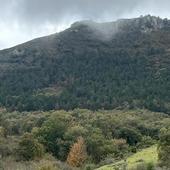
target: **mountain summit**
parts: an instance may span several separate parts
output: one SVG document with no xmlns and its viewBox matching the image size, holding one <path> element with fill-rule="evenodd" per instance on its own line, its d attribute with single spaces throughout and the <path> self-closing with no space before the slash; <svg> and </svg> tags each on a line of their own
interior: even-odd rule
<svg viewBox="0 0 170 170">
<path fill-rule="evenodd" d="M 111 32 L 115 30 L 120 31 L 136 31 L 147 32 L 162 29 L 169 28 L 170 26 L 170 21 L 167 19 L 161 19 L 161 18 L 149 15 L 145 15 L 147 16 L 142 16 L 138 18 L 128 19 L 121 19 L 114 22 L 98 23 L 94 22 L 90 20 L 82 21 L 72 24 L 71 28 L 77 28 L 85 26 L 90 28 L 94 30 L 103 30 L 104 32 L 108 31 L 112 31 Z"/>
<path fill-rule="evenodd" d="M 151 110 L 159 111 L 170 112 L 170 20 L 148 15 L 147 16 L 131 19 L 122 19 L 115 22 L 102 23 L 98 23 L 91 21 L 83 21 L 74 23 L 70 28 L 62 32 L 45 37 L 36 39 L 9 49 L 0 51 L 0 101 L 1 105 L 13 110 L 41 110 L 60 109 L 87 108 L 95 110 L 102 108 L 108 109 L 117 108 L 132 108 L 137 107 L 141 108 L 145 107 Z"/>
</svg>

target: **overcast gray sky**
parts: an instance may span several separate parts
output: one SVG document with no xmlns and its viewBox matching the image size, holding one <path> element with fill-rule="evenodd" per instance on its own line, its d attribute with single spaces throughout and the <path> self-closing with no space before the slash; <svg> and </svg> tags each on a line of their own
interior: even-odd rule
<svg viewBox="0 0 170 170">
<path fill-rule="evenodd" d="M 74 22 L 80 20 L 84 20 L 89 19 L 100 22 L 109 21 L 113 21 L 120 18 L 126 18 L 137 17 L 141 15 L 149 14 L 159 16 L 165 18 L 170 18 L 170 0 L 0 0 L 0 49 L 7 48 L 15 45 L 32 39 L 38 37 L 61 31 L 70 26 Z"/>
</svg>

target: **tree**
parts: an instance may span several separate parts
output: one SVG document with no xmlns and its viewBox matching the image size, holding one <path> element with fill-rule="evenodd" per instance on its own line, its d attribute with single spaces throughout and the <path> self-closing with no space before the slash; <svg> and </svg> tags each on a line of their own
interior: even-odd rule
<svg viewBox="0 0 170 170">
<path fill-rule="evenodd" d="M 37 130 L 38 131 L 34 133 L 37 138 L 41 144 L 42 143 L 45 146 L 47 151 L 50 152 L 60 160 L 64 161 L 66 160 L 69 149 L 69 147 L 65 147 L 65 143 L 63 149 L 63 141 L 64 135 L 67 130 L 69 122 L 72 118 L 67 112 L 63 111 L 57 111 L 50 115 L 49 119 L 48 120 L 44 122 L 43 126 Z"/>
<path fill-rule="evenodd" d="M 170 168 L 170 160 L 169 162 L 170 158 L 170 128 L 165 128 L 161 129 L 160 135 L 160 139 L 158 147 L 158 157 L 160 166 L 165 166 L 169 168 Z"/>
<path fill-rule="evenodd" d="M 67 162 L 70 166 L 77 167 L 81 167 L 87 158 L 87 155 L 85 143 L 83 138 L 81 137 L 79 137 L 76 143 L 74 143 L 70 150 L 70 151 L 67 158 Z"/>
<path fill-rule="evenodd" d="M 38 142 L 39 141 L 35 139 L 32 134 L 28 133 L 26 133 L 21 139 L 20 143 L 19 141 L 19 146 L 17 152 L 18 150 L 18 155 L 20 158 L 20 159 L 28 161 L 28 160 L 32 160 L 36 158 L 41 158 L 43 154 L 44 150 L 43 146 Z"/>
<path fill-rule="evenodd" d="M 116 132 L 115 137 L 125 139 L 129 145 L 133 145 L 132 146 L 137 144 L 137 143 L 141 141 L 142 137 L 140 133 L 134 129 L 132 128 L 124 127 L 122 128 L 121 128 Z"/>
<path fill-rule="evenodd" d="M 98 163 L 103 159 L 107 157 L 109 155 L 114 153 L 115 151 L 115 147 L 113 141 L 111 140 L 106 139 L 104 135 L 103 135 L 101 130 L 96 128 L 97 129 L 91 129 L 91 132 L 88 133 L 90 133 L 87 138 L 87 151 L 88 153 L 91 157 L 94 162 L 95 163 L 97 164 Z"/>
</svg>

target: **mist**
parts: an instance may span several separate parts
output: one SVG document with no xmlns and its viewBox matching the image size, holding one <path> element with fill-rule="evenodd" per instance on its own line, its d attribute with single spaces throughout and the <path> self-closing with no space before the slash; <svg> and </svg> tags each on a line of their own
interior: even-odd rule
<svg viewBox="0 0 170 170">
<path fill-rule="evenodd" d="M 107 22 L 114 21 L 121 18 L 131 18 L 149 14 L 166 18 L 170 18 L 170 1 L 168 0 L 160 1 L 162 0 L 118 0 L 61 0 L 4 0 L 0 0 L 0 17 L 0 49 L 7 48 L 32 39 L 35 38 L 51 34 L 57 32 L 59 32 L 69 27 L 73 23 L 77 21 L 86 20 L 92 20 L 98 22 Z M 108 33 L 110 28 L 105 28 L 104 26 L 100 26 L 99 30 L 104 34 L 106 38 L 110 36 Z"/>
</svg>

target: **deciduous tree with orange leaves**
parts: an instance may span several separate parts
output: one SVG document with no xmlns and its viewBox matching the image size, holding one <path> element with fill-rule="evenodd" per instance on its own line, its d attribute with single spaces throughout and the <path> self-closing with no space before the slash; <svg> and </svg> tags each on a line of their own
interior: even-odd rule
<svg viewBox="0 0 170 170">
<path fill-rule="evenodd" d="M 73 144 L 73 146 L 71 148 L 67 158 L 67 162 L 70 166 L 77 167 L 81 167 L 87 158 L 86 146 L 83 138 L 81 137 L 80 136 L 77 140 L 77 142 Z"/>
</svg>

